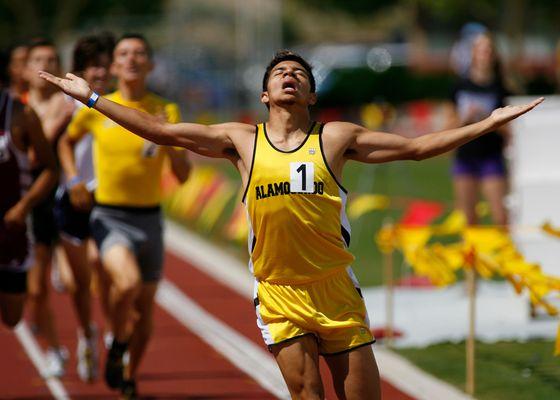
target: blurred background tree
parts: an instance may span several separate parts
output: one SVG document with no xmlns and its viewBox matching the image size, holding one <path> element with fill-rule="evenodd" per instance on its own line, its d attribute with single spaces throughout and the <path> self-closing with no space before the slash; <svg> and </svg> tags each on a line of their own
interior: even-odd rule
<svg viewBox="0 0 560 400">
<path fill-rule="evenodd" d="M 0 0 L 0 47 L 41 35 L 57 41 L 65 60 L 77 36 L 95 31 L 112 30 L 118 35 L 126 31 L 139 31 L 146 34 L 154 46 L 158 60 L 153 81 L 160 90 L 181 103 L 192 103 L 185 111 L 189 118 L 211 112 L 223 119 L 228 119 L 242 111 L 260 114 L 265 113 L 258 101 L 260 72 L 275 50 L 281 47 L 293 48 L 318 64 L 320 103 L 327 107 L 353 106 L 372 101 L 387 101 L 397 104 L 420 98 L 445 99 L 453 77 L 449 69 L 449 51 L 464 23 L 475 21 L 482 23 L 496 34 L 507 71 L 518 93 L 547 94 L 555 90 L 555 45 L 560 34 L 560 2 L 546 0 L 351 0 L 64 0 Z M 399 46 L 400 58 L 393 55 L 387 69 L 375 70 L 367 61 L 368 51 L 377 48 L 382 50 Z M 316 55 L 329 53 L 338 64 L 328 65 Z M 339 48 L 325 48 L 334 44 Z"/>
<path fill-rule="evenodd" d="M 4 47 L 16 41 L 26 40 L 38 36 L 43 36 L 56 40 L 62 35 L 88 24 L 90 21 L 105 18 L 113 18 L 121 16 L 144 16 L 152 19 L 156 19 L 161 16 L 165 1 L 143 0 L 28 0 L 21 1 L 12 0 L 0 0 L 0 46 Z"/>
</svg>

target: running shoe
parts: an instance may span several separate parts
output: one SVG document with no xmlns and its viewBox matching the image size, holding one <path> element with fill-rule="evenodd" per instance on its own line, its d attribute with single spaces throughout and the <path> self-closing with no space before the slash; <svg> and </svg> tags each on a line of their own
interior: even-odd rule
<svg viewBox="0 0 560 400">
<path fill-rule="evenodd" d="M 105 381 L 108 386 L 113 389 L 117 389 L 120 388 L 123 382 L 123 373 L 124 367 L 123 360 L 123 356 L 127 348 L 127 343 L 120 343 L 115 340 L 113 340 L 112 346 L 108 353 L 105 365 Z"/>
<path fill-rule="evenodd" d="M 59 378 L 64 376 L 66 369 L 66 364 L 68 360 L 69 356 L 68 350 L 64 347 L 56 348 L 49 348 L 45 356 L 46 364 L 46 372 L 49 377 L 55 377 Z"/>
<path fill-rule="evenodd" d="M 91 328 L 92 335 L 89 339 L 84 336 L 80 329 L 78 334 L 77 355 L 77 371 L 81 380 L 85 382 L 92 382 L 96 380 L 98 376 L 98 368 L 99 358 L 97 344 L 97 329 L 93 327 Z"/>
<path fill-rule="evenodd" d="M 136 386 L 136 382 L 133 378 L 129 380 L 123 380 L 120 390 L 121 391 L 121 395 L 120 399 L 123 400 L 136 400 L 138 399 L 138 395 Z"/>
<path fill-rule="evenodd" d="M 113 333 L 110 331 L 106 331 L 103 336 L 103 341 L 105 349 L 108 350 L 110 349 L 114 338 Z"/>
</svg>

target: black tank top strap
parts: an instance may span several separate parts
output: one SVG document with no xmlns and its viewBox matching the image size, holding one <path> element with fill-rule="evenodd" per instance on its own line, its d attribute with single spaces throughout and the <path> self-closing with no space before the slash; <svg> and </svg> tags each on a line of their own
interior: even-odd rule
<svg viewBox="0 0 560 400">
<path fill-rule="evenodd" d="M 4 126 L 5 132 L 9 132 L 9 136 L 11 137 L 11 126 L 12 118 L 13 104 L 13 100 L 12 96 L 8 95 L 4 96 L 6 99 L 6 108 L 1 111 L 5 111 L 4 122 Z"/>
<path fill-rule="evenodd" d="M 8 101 L 9 98 L 11 97 L 6 89 L 4 89 L 0 91 L 0 119 L 4 119 L 6 112 L 7 111 L 5 106 Z"/>
</svg>

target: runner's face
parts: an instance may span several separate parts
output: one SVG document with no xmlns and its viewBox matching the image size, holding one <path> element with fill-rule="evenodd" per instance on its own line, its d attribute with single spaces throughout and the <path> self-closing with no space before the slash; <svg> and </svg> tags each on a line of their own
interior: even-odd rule
<svg viewBox="0 0 560 400">
<path fill-rule="evenodd" d="M 31 88 L 40 88 L 47 87 L 49 83 L 38 76 L 38 71 L 45 71 L 55 75 L 59 75 L 60 67 L 57 53 L 55 48 L 50 46 L 41 46 L 31 49 L 29 52 L 26 65 L 26 77 Z"/>
<path fill-rule="evenodd" d="M 479 35 L 473 42 L 472 54 L 473 60 L 472 58 L 473 65 L 477 65 L 484 68 L 491 68 L 493 64 L 495 56 L 493 43 L 491 38 L 485 35 Z"/>
<path fill-rule="evenodd" d="M 131 82 L 144 81 L 153 67 L 147 48 L 142 40 L 134 38 L 126 39 L 119 42 L 114 51 L 114 57 L 111 72 L 120 80 L 127 82 Z"/>
<path fill-rule="evenodd" d="M 11 57 L 9 63 L 9 73 L 11 82 L 17 84 L 24 79 L 24 70 L 26 65 L 28 54 L 27 46 L 22 46 L 15 48 L 12 52 Z"/>
<path fill-rule="evenodd" d="M 267 86 L 267 91 L 263 93 L 261 100 L 264 104 L 269 103 L 285 105 L 298 104 L 307 106 L 315 104 L 316 100 L 316 94 L 311 92 L 311 87 L 308 72 L 298 62 L 292 61 L 285 61 L 278 64 L 271 70 Z"/>
<path fill-rule="evenodd" d="M 110 76 L 109 71 L 111 64 L 110 58 L 108 54 L 101 54 L 98 58 L 95 63 L 87 66 L 83 72 L 83 77 L 88 83 L 93 90 L 98 93 L 102 94 L 106 92 L 108 87 Z"/>
</svg>

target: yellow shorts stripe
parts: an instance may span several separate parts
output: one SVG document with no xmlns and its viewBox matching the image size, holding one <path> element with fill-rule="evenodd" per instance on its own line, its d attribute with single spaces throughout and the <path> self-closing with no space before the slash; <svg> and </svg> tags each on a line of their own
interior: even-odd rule
<svg viewBox="0 0 560 400">
<path fill-rule="evenodd" d="M 373 342 L 374 338 L 369 329 L 369 321 L 364 302 L 360 294 L 357 281 L 350 267 L 319 281 L 301 285 L 279 285 L 261 281 L 256 283 L 254 292 L 257 317 L 257 322 L 265 342 L 269 347 L 308 334 L 312 334 L 317 338 L 320 354 L 333 354 L 343 352 Z"/>
</svg>

